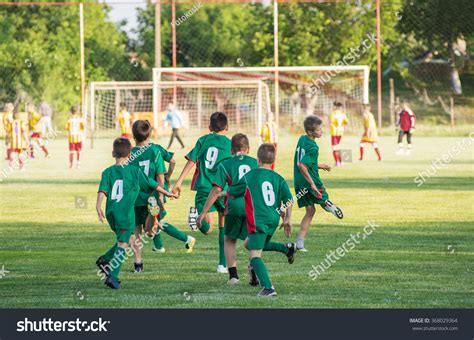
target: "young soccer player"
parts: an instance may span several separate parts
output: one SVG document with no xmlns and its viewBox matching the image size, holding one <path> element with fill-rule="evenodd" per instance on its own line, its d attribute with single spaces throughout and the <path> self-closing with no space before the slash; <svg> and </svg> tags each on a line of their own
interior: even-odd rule
<svg viewBox="0 0 474 340">
<path fill-rule="evenodd" d="M 142 227 L 146 230 L 147 235 L 153 237 L 156 233 L 154 229 L 156 224 L 165 232 L 171 236 L 185 243 L 188 254 L 192 252 L 196 241 L 193 237 L 187 235 L 169 223 L 162 221 L 166 215 L 161 198 L 157 195 L 153 195 L 153 192 L 140 192 L 137 200 L 135 203 L 135 217 L 136 223 L 135 236 L 139 241 Z M 146 120 L 138 120 L 133 123 L 132 128 L 133 136 L 136 143 L 136 147 L 132 148 L 132 155 L 130 159 L 130 165 L 141 168 L 146 176 L 154 180 L 162 187 L 164 186 L 166 170 L 160 147 L 150 142 L 152 130 L 151 124 Z M 141 257 L 141 246 L 135 242 L 135 247 L 133 246 L 135 254 L 135 272 L 143 272 L 143 263 Z"/>
<path fill-rule="evenodd" d="M 348 120 L 346 114 L 342 109 L 342 104 L 339 102 L 334 102 L 334 108 L 330 114 L 330 124 L 331 142 L 334 160 L 336 166 L 340 166 L 343 164 L 341 159 L 340 144 L 341 140 L 344 133 L 344 127 L 348 124 Z"/>
<path fill-rule="evenodd" d="M 340 219 L 343 218 L 342 210 L 329 200 L 328 194 L 319 175 L 319 169 L 326 171 L 331 171 L 331 166 L 324 164 L 319 164 L 319 147 L 315 141 L 316 138 L 320 138 L 323 134 L 322 125 L 322 120 L 314 115 L 309 115 L 304 121 L 304 127 L 306 134 L 301 136 L 298 141 L 294 158 L 294 184 L 296 195 L 300 197 L 297 201 L 299 208 L 305 207 L 305 214 L 300 225 L 300 229 L 296 243 L 297 251 L 307 251 L 304 246 L 304 240 L 307 232 L 315 213 L 315 204 L 319 204 L 325 211 L 330 212 Z"/>
<path fill-rule="evenodd" d="M 370 105 L 366 104 L 364 107 L 364 126 L 365 130 L 360 143 L 360 161 L 364 160 L 363 159 L 364 151 L 364 143 L 371 143 L 373 147 L 379 161 L 381 160 L 381 156 L 380 151 L 377 144 L 378 136 L 376 123 L 373 115 L 370 109 Z"/>
<path fill-rule="evenodd" d="M 76 106 L 71 106 L 71 117 L 67 121 L 65 125 L 65 130 L 69 131 L 68 132 L 69 148 L 69 168 L 73 168 L 74 156 L 76 153 L 76 168 L 79 168 L 80 164 L 80 154 L 82 150 L 82 144 L 83 136 L 85 129 L 85 124 L 83 119 L 79 115 L 79 108 Z"/>
<path fill-rule="evenodd" d="M 403 155 L 404 153 L 408 156 L 411 152 L 411 140 L 412 136 L 415 131 L 416 116 L 409 106 L 408 102 L 404 101 L 402 104 L 402 109 L 399 113 L 397 121 L 396 126 L 400 126 L 399 131 L 398 141 L 399 149 L 397 152 L 398 155 Z M 407 143 L 408 143 L 406 152 L 404 152 L 403 138 L 406 134 L 407 138 Z"/>
<path fill-rule="evenodd" d="M 285 244 L 270 241 L 278 226 L 280 217 L 284 218 L 282 225 L 288 238 L 291 234 L 291 214 L 293 199 L 288 186 L 284 178 L 270 168 L 275 159 L 276 148 L 271 144 L 262 144 L 257 150 L 258 168 L 249 171 L 236 185 L 231 185 L 226 192 L 230 199 L 244 197 L 248 235 L 245 245 L 250 252 L 250 266 L 254 271 L 263 289 L 259 292 L 258 296 L 266 297 L 275 296 L 276 292 L 269 277 L 268 271 L 262 259 L 262 251 L 277 251 L 286 254 L 289 263 L 293 264 L 296 250 L 294 242 Z"/>
<path fill-rule="evenodd" d="M 13 121 L 13 117 L 14 105 L 11 103 L 6 103 L 5 106 L 5 112 L 3 116 L 3 125 L 5 133 L 6 156 L 6 160 L 10 160 L 11 150 L 11 142 L 9 138 L 10 134 L 11 122 Z"/>
<path fill-rule="evenodd" d="M 248 137 L 240 132 L 232 137 L 231 142 L 231 149 L 233 157 L 222 162 L 217 168 L 217 173 L 213 183 L 213 187 L 201 212 L 197 220 L 197 227 L 199 228 L 207 213 L 226 186 L 231 186 L 238 183 L 243 177 L 249 171 L 258 167 L 257 160 L 247 155 L 250 149 Z M 233 200 L 226 200 L 226 204 L 224 228 L 225 237 L 224 244 L 225 256 L 229 274 L 229 284 L 237 284 L 239 281 L 236 264 L 236 243 L 238 239 L 245 240 L 247 236 L 246 213 L 243 197 Z"/>
<path fill-rule="evenodd" d="M 131 127 L 133 122 L 133 118 L 129 111 L 128 112 L 127 107 L 124 102 L 120 102 L 120 110 L 116 118 L 117 123 L 119 123 L 121 130 L 121 137 L 130 139 L 131 137 L 131 132 L 132 134 Z"/>
<path fill-rule="evenodd" d="M 22 169 L 24 164 L 23 160 L 25 157 L 28 158 L 26 151 L 30 143 L 28 138 L 27 131 L 27 124 L 20 117 L 20 112 L 13 112 L 13 118 L 9 124 L 9 135 L 8 137 L 10 145 L 9 164 L 11 167 L 13 164 L 13 157 L 16 153 L 17 155 L 20 169 Z M 22 155 L 25 151 L 25 156 Z"/>
<path fill-rule="evenodd" d="M 34 149 L 37 145 L 44 151 L 45 157 L 49 157 L 49 153 L 41 137 L 42 131 L 42 127 L 40 123 L 41 118 L 40 114 L 36 112 L 35 106 L 32 104 L 28 104 L 27 109 L 29 125 L 29 129 L 31 133 L 30 138 L 30 157 L 34 159 Z M 32 144 L 35 143 L 36 145 Z"/>
<path fill-rule="evenodd" d="M 228 131 L 228 120 L 226 114 L 221 112 L 214 112 L 210 118 L 210 123 L 209 127 L 210 133 L 199 138 L 194 147 L 186 156 L 187 162 L 172 190 L 173 193 L 180 193 L 183 180 L 195 165 L 196 168 L 191 185 L 191 190 L 196 191 L 195 200 L 195 208 L 190 208 L 189 225 L 193 230 L 196 226 L 196 220 L 197 216 L 202 210 L 212 188 L 212 183 L 214 182 L 218 165 L 223 161 L 231 157 L 231 142 L 225 135 Z M 217 273 L 227 273 L 226 263 L 224 251 L 224 228 L 223 230 L 224 209 L 223 200 L 219 198 L 209 210 L 199 229 L 203 234 L 207 235 L 211 233 L 213 229 L 212 222 L 213 216 L 212 212 L 217 210 L 219 217 L 218 221 L 219 231 L 219 263 L 217 269 Z"/>
<path fill-rule="evenodd" d="M 120 270 L 122 264 L 130 253 L 126 251 L 135 228 L 135 216 L 134 205 L 140 191 L 156 190 L 165 195 L 171 197 L 176 196 L 162 189 L 155 180 L 144 175 L 143 171 L 137 167 L 128 165 L 131 148 L 131 144 L 129 140 L 124 138 L 117 138 L 113 144 L 113 150 L 112 154 L 115 159 L 116 164 L 105 169 L 102 174 L 97 197 L 96 210 L 100 221 L 103 222 L 106 218 L 118 241 L 103 255 L 97 259 L 96 264 L 99 268 L 106 276 L 105 285 L 113 289 L 120 289 L 121 285 L 118 277 Z M 102 209 L 102 202 L 106 197 L 106 214 Z"/>
<path fill-rule="evenodd" d="M 267 120 L 263 125 L 260 134 L 262 144 L 263 143 L 269 143 L 274 145 L 275 146 L 275 150 L 277 150 L 278 136 L 278 130 L 276 124 L 273 119 L 273 114 L 272 112 L 268 112 L 267 116 Z M 272 170 L 274 169 L 275 165 L 273 162 L 273 166 Z"/>
</svg>

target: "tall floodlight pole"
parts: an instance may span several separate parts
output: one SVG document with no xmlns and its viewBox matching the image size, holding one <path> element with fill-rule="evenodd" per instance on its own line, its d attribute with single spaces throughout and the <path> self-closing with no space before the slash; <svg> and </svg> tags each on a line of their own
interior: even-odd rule
<svg viewBox="0 0 474 340">
<path fill-rule="evenodd" d="M 278 42 L 279 42 L 278 35 L 278 0 L 274 0 L 274 57 L 274 64 L 276 68 L 275 72 L 274 91 L 274 97 L 275 117 L 275 121 L 278 128 L 279 125 L 279 73 L 278 69 L 279 65 Z"/>
<path fill-rule="evenodd" d="M 378 127 L 382 129 L 382 83 L 381 60 L 381 29 L 380 25 L 381 21 L 380 10 L 380 0 L 376 0 L 376 29 L 377 39 L 376 43 L 377 53 L 377 93 L 378 107 L 377 105 L 378 111 Z"/>
</svg>

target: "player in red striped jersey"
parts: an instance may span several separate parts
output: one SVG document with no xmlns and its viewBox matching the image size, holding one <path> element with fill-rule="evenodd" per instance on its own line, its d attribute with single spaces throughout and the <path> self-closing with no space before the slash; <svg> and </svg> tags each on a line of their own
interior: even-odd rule
<svg viewBox="0 0 474 340">
<path fill-rule="evenodd" d="M 398 156 L 404 154 L 409 155 L 411 151 L 411 138 L 415 130 L 416 117 L 414 113 L 409 106 L 408 102 L 404 101 L 402 104 L 402 109 L 399 114 L 396 125 L 400 126 L 398 139 L 399 149 L 397 152 Z M 404 152 L 403 138 L 405 134 L 407 137 L 407 143 L 408 143 L 406 152 Z"/>
<path fill-rule="evenodd" d="M 76 167 L 79 168 L 80 162 L 80 154 L 82 150 L 82 145 L 83 137 L 85 129 L 85 124 L 83 119 L 79 115 L 79 111 L 78 107 L 74 106 L 71 109 L 71 116 L 65 124 L 65 128 L 68 132 L 69 140 L 69 152 L 70 150 L 69 159 L 69 167 L 72 168 L 74 160 L 74 154 L 76 154 Z"/>
</svg>

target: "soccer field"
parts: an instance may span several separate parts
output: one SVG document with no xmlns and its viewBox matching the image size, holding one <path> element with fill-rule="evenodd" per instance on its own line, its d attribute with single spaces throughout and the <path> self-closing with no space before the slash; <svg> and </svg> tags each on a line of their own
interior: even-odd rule
<svg viewBox="0 0 474 340">
<path fill-rule="evenodd" d="M 286 257 L 277 253 L 265 253 L 264 258 L 279 296 L 271 299 L 256 298 L 259 289 L 247 285 L 247 253 L 240 243 L 238 249 L 238 263 L 241 282 L 238 286 L 227 286 L 227 274 L 216 274 L 217 258 L 217 232 L 207 237 L 199 233 L 191 234 L 198 239 L 193 254 L 186 254 L 183 244 L 164 234 L 166 253 L 158 254 L 151 251 L 151 242 L 145 246 L 143 255 L 145 270 L 142 274 L 133 274 L 133 261 L 129 259 L 121 269 L 122 290 L 114 291 L 106 288 L 97 275 L 95 259 L 112 245 L 115 237 L 107 225 L 99 223 L 95 211 L 95 199 L 101 171 L 114 161 L 111 156 L 111 140 L 99 140 L 92 151 L 87 144 L 80 169 L 68 169 L 67 140 L 61 139 L 50 142 L 51 158 L 43 159 L 41 155 L 27 163 L 25 171 L 15 171 L 0 183 L 0 268 L 4 269 L 0 282 L 0 308 L 28 307 L 37 308 L 137 308 L 231 308 L 235 307 L 252 308 L 437 308 L 474 307 L 474 269 L 473 148 L 468 137 L 464 139 L 466 148 L 418 187 L 414 180 L 418 173 L 430 167 L 432 162 L 463 141 L 463 137 L 415 137 L 411 156 L 396 156 L 396 137 L 382 137 L 379 143 L 384 161 L 378 163 L 370 146 L 366 148 L 366 161 L 349 163 L 322 176 L 332 201 L 337 203 L 344 211 L 344 220 L 339 220 L 318 208 L 306 241 L 307 253 L 298 253 L 294 265 L 287 265 Z M 369 220 L 378 226 L 372 234 L 336 262 L 314 281 L 307 274 L 326 258 L 326 254 L 337 249 L 353 234 L 362 233 Z M 190 175 L 181 199 L 169 202 L 167 220 L 182 230 L 191 233 L 186 225 L 188 208 L 193 205 L 193 194 L 189 189 Z M 280 142 L 276 170 L 284 176 L 292 188 L 293 155 L 297 136 L 284 136 Z M 320 142 L 320 163 L 333 164 L 328 138 L 326 134 Z M 358 137 L 343 138 L 343 149 L 352 149 L 353 158 L 358 159 Z M 296 237 L 303 210 L 294 208 L 292 242 Z M 187 150 L 178 150 L 175 143 L 177 166 L 175 180 L 185 163 L 184 155 Z M 278 241 L 287 241 L 280 229 L 273 238 Z M 252 141 L 252 156 L 256 151 L 256 142 Z M 0 169 L 6 169 L 7 163 L 2 159 Z M 187 137 L 187 145 L 191 146 L 195 140 Z M 167 138 L 156 140 L 166 146 Z"/>
</svg>

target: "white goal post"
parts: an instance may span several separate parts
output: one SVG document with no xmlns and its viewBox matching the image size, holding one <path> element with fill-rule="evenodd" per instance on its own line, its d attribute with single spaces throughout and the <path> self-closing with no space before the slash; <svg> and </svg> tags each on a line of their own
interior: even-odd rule
<svg viewBox="0 0 474 340">
<path fill-rule="evenodd" d="M 173 88 L 171 97 L 169 93 L 166 100 L 179 104 L 181 96 L 189 96 L 179 89 L 202 88 L 206 86 L 216 91 L 233 86 L 237 88 L 246 82 L 253 82 L 257 89 L 261 86 L 263 90 L 257 97 L 262 106 L 267 102 L 269 107 L 263 111 L 275 113 L 275 119 L 278 123 L 281 118 L 290 119 L 293 123 L 310 113 L 328 116 L 334 101 L 342 102 L 350 118 L 355 116 L 353 127 L 356 131 L 361 129 L 363 105 L 369 102 L 369 84 L 370 68 L 366 65 L 355 65 L 351 66 L 306 66 L 284 67 L 239 67 L 153 68 L 153 107 L 155 116 L 164 109 L 163 90 Z M 232 94 L 227 93 L 227 100 L 230 105 L 242 101 L 242 93 L 237 91 Z M 262 122 L 261 117 L 261 111 L 254 121 L 257 133 Z"/>
</svg>

